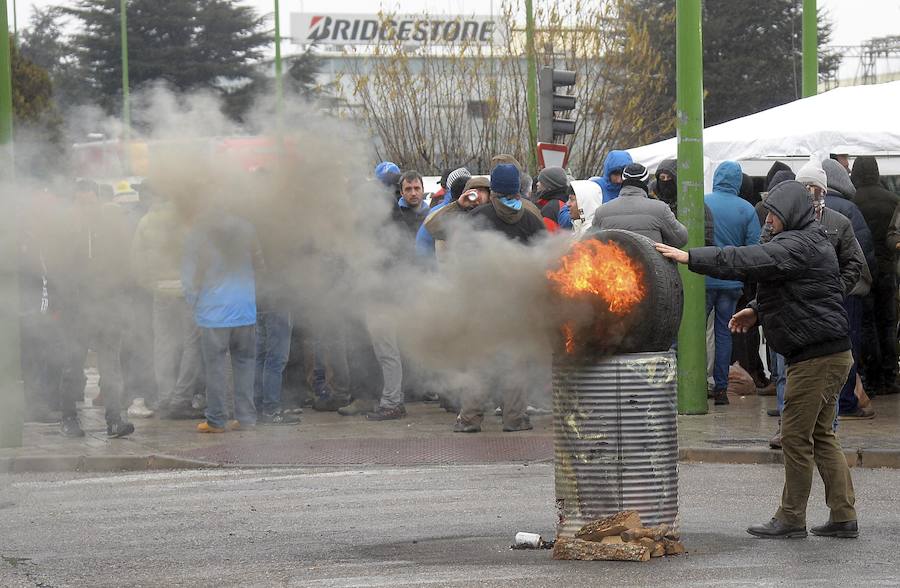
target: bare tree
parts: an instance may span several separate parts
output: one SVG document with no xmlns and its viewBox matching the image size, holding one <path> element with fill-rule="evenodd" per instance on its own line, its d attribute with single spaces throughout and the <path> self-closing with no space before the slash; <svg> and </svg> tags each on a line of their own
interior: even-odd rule
<svg viewBox="0 0 900 588">
<path fill-rule="evenodd" d="M 380 156 L 407 167 L 435 173 L 461 164 L 484 173 L 493 154 L 510 153 L 526 164 L 531 154 L 526 101 L 527 65 L 523 30 L 517 23 L 523 20 L 514 5 L 505 3 L 501 16 L 509 32 L 501 45 L 492 47 L 465 42 L 449 47 L 420 47 L 413 50 L 398 41 L 376 47 L 370 53 L 355 56 L 347 100 L 359 104 L 359 116 L 372 133 Z M 627 0 L 565 0 L 560 2 L 538 1 L 535 13 L 537 31 L 536 42 L 539 64 L 576 70 L 577 123 L 575 134 L 567 138 L 571 148 L 570 169 L 580 177 L 597 174 L 608 149 L 636 146 L 674 127 L 674 113 L 646 111 L 644 106 L 657 103 L 651 99 L 664 89 L 665 79 L 659 75 L 660 56 L 653 50 L 646 30 L 627 17 Z"/>
</svg>

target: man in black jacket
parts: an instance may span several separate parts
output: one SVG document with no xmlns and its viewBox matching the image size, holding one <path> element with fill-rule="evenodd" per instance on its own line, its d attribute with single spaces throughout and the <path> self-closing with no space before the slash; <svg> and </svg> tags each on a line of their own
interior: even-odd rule
<svg viewBox="0 0 900 588">
<path fill-rule="evenodd" d="M 748 528 L 750 534 L 765 538 L 806 538 L 806 511 L 814 466 L 818 467 L 826 489 L 826 502 L 831 511 L 828 523 L 811 529 L 815 535 L 838 537 L 857 537 L 858 533 L 854 491 L 848 465 L 832 427 L 835 416 L 837 395 L 846 380 L 852 364 L 847 316 L 842 304 L 844 290 L 835 251 L 815 217 L 806 188 L 800 182 L 788 181 L 775 186 L 765 201 L 772 239 L 759 245 L 720 248 L 712 247 L 697 248 L 686 252 L 661 244 L 655 246 L 665 256 L 688 265 L 692 271 L 725 279 L 753 280 L 758 282 L 757 298 L 747 308 L 733 315 L 729 327 L 743 333 L 760 321 L 773 348 L 786 357 L 787 382 L 782 420 L 782 439 L 785 468 L 785 482 L 781 506 L 770 522 Z"/>
<path fill-rule="evenodd" d="M 870 331 L 866 340 L 869 345 L 864 373 L 867 385 L 876 394 L 891 394 L 900 393 L 900 388 L 895 381 L 898 369 L 897 334 L 897 285 L 894 264 L 895 251 L 889 248 L 887 236 L 893 211 L 900 202 L 900 198 L 880 185 L 879 167 L 873 156 L 861 156 L 854 161 L 851 179 L 856 189 L 855 201 L 871 231 L 874 244 L 876 267 L 872 274 L 873 279 L 871 295 L 871 316 Z"/>
</svg>

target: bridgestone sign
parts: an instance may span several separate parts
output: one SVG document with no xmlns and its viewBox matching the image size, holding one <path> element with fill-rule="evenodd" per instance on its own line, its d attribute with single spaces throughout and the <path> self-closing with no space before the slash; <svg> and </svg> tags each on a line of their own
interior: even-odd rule
<svg viewBox="0 0 900 588">
<path fill-rule="evenodd" d="M 350 45 L 374 45 L 397 42 L 435 45 L 470 44 L 490 45 L 499 42 L 501 36 L 500 23 L 491 17 L 483 16 L 457 17 L 453 16 L 350 14 L 313 14 L 291 13 L 291 36 L 295 44 Z"/>
</svg>

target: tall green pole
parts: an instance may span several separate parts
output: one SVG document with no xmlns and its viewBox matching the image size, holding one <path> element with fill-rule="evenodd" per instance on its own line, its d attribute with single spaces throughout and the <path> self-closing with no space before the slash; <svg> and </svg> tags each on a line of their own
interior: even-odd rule
<svg viewBox="0 0 900 588">
<path fill-rule="evenodd" d="M 818 53 L 817 26 L 817 11 L 816 0 L 803 0 L 802 15 L 802 44 L 803 48 L 802 63 L 802 97 L 809 97 L 817 94 L 818 78 Z"/>
<path fill-rule="evenodd" d="M 529 130 L 530 169 L 535 172 L 537 167 L 536 148 L 538 121 L 537 84 L 537 68 L 534 42 L 535 28 L 532 0 L 525 0 L 526 20 L 526 47 L 527 69 L 527 83 L 526 94 Z"/>
<path fill-rule="evenodd" d="M 678 193 L 678 218 L 688 228 L 688 247 L 704 246 L 703 131 L 703 77 L 701 0 L 676 0 L 676 61 Z M 684 290 L 684 308 L 678 343 L 678 409 L 681 414 L 707 414 L 705 278 L 681 267 Z"/>
<path fill-rule="evenodd" d="M 122 108 L 123 137 L 125 142 L 130 140 L 131 121 L 130 104 L 130 93 L 129 76 L 128 53 L 127 16 L 127 0 L 120 0 L 120 28 L 121 50 L 122 80 L 123 103 Z"/>
<path fill-rule="evenodd" d="M 274 0 L 274 32 L 275 54 L 276 102 L 278 117 L 279 132 L 281 132 L 283 124 L 283 76 L 281 46 L 280 21 L 280 13 L 279 0 Z"/>
<path fill-rule="evenodd" d="M 0 312 L 0 447 L 21 447 L 24 417 L 24 399 L 20 379 L 18 294 L 17 241 L 18 232 L 15 223 L 14 203 L 6 200 L 15 192 L 10 185 L 13 173 L 13 123 L 10 39 L 6 0 L 0 0 L 0 193 L 3 197 L 2 204 L 6 212 L 0 221 L 0 298 L 3 302 Z"/>
</svg>

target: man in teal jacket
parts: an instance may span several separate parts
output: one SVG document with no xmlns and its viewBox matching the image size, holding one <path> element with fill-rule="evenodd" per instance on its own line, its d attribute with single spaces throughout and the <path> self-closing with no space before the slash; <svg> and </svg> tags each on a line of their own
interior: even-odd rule
<svg viewBox="0 0 900 588">
<path fill-rule="evenodd" d="M 742 179 L 742 170 L 738 162 L 726 161 L 717 166 L 713 180 L 713 191 L 705 196 L 705 204 L 711 210 L 714 220 L 714 243 L 716 247 L 738 247 L 757 244 L 760 238 L 760 225 L 754 207 L 739 195 Z M 713 373 L 714 381 L 714 401 L 716 405 L 728 404 L 727 393 L 728 375 L 732 350 L 732 341 L 728 323 L 734 313 L 737 302 L 741 296 L 743 285 L 740 281 L 728 280 L 706 277 L 707 313 L 714 312 L 715 356 Z"/>
</svg>

